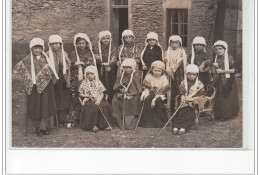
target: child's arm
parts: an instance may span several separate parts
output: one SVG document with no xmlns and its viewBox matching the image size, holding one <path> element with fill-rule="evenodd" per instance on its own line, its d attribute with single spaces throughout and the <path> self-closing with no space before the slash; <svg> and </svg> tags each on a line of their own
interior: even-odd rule
<svg viewBox="0 0 260 175">
<path fill-rule="evenodd" d="M 232 74 L 230 73 L 235 73 L 235 69 L 224 70 L 220 69 L 216 69 L 216 72 L 220 74 L 223 73 L 227 73 Z"/>
<path fill-rule="evenodd" d="M 85 98 L 93 98 L 93 96 L 91 95 L 80 93 L 79 96 Z"/>
<path fill-rule="evenodd" d="M 101 102 L 104 96 L 104 93 L 102 93 L 98 99 L 97 99 L 95 103 L 96 105 L 100 105 Z"/>
</svg>

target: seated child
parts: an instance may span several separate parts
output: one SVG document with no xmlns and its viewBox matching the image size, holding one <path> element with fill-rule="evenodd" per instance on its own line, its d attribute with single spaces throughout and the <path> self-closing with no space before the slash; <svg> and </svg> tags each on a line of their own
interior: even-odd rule
<svg viewBox="0 0 260 175">
<path fill-rule="evenodd" d="M 110 127 L 109 126 L 105 119 L 105 118 L 109 121 L 111 118 L 112 110 L 110 105 L 107 101 L 103 99 L 104 95 L 103 93 L 106 89 L 105 88 L 99 79 L 97 70 L 95 66 L 88 66 L 85 70 L 85 78 L 82 82 L 79 88 L 79 96 L 83 98 L 82 105 L 82 109 L 80 115 L 80 128 L 86 130 L 91 130 L 94 132 L 98 132 L 100 128 L 101 130 L 104 129 L 107 131 L 111 131 L 112 128 Z M 105 116 L 105 117 L 104 118 L 103 113 Z"/>
<path fill-rule="evenodd" d="M 188 63 L 191 64 L 196 64 L 199 68 L 200 72 L 199 73 L 199 78 L 201 82 L 205 85 L 210 85 L 211 83 L 211 79 L 210 72 L 209 72 L 211 68 L 211 62 L 207 53 L 206 52 L 206 42 L 204 38 L 198 36 L 193 39 L 192 46 L 192 53 L 188 58 Z"/>
<path fill-rule="evenodd" d="M 204 95 L 205 91 L 204 86 L 198 79 L 199 69 L 195 64 L 191 64 L 186 67 L 186 76 L 187 78 L 181 82 L 180 87 L 180 91 L 181 99 L 183 104 L 172 120 L 173 132 L 173 134 L 184 134 L 190 127 L 194 125 L 195 117 L 196 119 L 195 107 L 194 102 L 199 96 Z"/>
<path fill-rule="evenodd" d="M 121 72 L 122 72 L 119 77 L 118 76 L 115 84 L 113 88 L 115 90 L 115 94 L 112 101 L 113 115 L 117 121 L 118 124 L 120 128 L 127 129 L 134 129 L 140 113 L 140 93 L 142 92 L 141 81 L 140 73 L 136 69 L 136 63 L 134 59 L 128 58 L 122 62 L 121 67 Z M 124 125 L 123 123 L 124 119 L 125 121 Z"/>
<path fill-rule="evenodd" d="M 149 34 L 148 32 L 145 42 L 146 45 L 141 53 L 141 60 L 143 72 L 143 77 L 145 77 L 145 76 L 150 69 L 151 68 L 151 64 L 155 61 L 158 60 L 162 61 L 162 58 L 163 50 L 159 42 L 158 38 L 158 34 L 154 32 L 150 32 Z"/>
<path fill-rule="evenodd" d="M 151 66 L 151 68 L 145 78 L 143 82 L 144 90 L 141 96 L 141 97 L 142 102 L 144 99 L 144 106 L 141 118 L 140 125 L 140 126 L 148 128 L 154 128 L 163 127 L 168 120 L 168 114 L 166 110 L 166 108 L 163 102 L 166 98 L 165 96 L 168 90 L 170 90 L 169 81 L 166 76 L 164 70 L 165 72 L 165 65 L 163 62 L 159 61 L 154 61 Z"/>
</svg>

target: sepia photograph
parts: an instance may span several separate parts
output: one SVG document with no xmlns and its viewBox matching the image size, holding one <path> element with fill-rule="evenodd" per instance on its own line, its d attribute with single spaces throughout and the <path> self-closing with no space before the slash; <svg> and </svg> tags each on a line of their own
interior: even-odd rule
<svg viewBox="0 0 260 175">
<path fill-rule="evenodd" d="M 22 0 L 12 0 L 11 15 L 12 92 L 11 121 L 11 148 L 18 148 L 154 148 L 231 148 L 240 149 L 244 147 L 243 136 L 243 65 L 242 50 L 243 16 L 242 0 Z"/>
</svg>

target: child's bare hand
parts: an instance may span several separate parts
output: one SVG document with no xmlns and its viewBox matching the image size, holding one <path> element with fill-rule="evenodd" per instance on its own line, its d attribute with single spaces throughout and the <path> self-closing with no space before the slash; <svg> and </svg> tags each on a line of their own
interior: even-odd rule
<svg viewBox="0 0 260 175">
<path fill-rule="evenodd" d="M 213 63 L 213 66 L 216 68 L 218 68 L 218 66 L 219 68 L 218 63 Z"/>
<path fill-rule="evenodd" d="M 106 68 L 105 66 L 105 71 L 110 72 L 111 70 L 111 69 L 108 65 Z"/>
<path fill-rule="evenodd" d="M 147 70 L 147 67 L 145 65 L 141 68 L 144 70 Z"/>
<path fill-rule="evenodd" d="M 109 63 L 102 63 L 103 66 L 109 66 Z"/>
<path fill-rule="evenodd" d="M 84 63 L 80 61 L 76 61 L 75 64 L 76 65 L 84 65 Z"/>
<path fill-rule="evenodd" d="M 217 74 L 218 73 L 222 73 L 222 70 L 220 69 L 216 69 Z"/>
<path fill-rule="evenodd" d="M 151 105 L 152 110 L 154 107 L 155 109 L 155 100 L 152 100 Z"/>
<path fill-rule="evenodd" d="M 96 105 L 100 105 L 101 101 L 99 100 L 98 99 L 95 103 Z"/>
</svg>

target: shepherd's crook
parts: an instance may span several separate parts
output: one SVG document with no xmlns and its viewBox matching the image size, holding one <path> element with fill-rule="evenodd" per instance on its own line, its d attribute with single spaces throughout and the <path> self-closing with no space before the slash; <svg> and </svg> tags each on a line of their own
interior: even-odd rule
<svg viewBox="0 0 260 175">
<path fill-rule="evenodd" d="M 175 112 L 170 118 L 162 129 L 158 135 L 159 137 L 160 135 L 165 128 L 168 124 L 173 118 L 182 106 L 184 103 L 182 102 Z"/>
<path fill-rule="evenodd" d="M 110 124 L 104 114 L 99 105 L 98 106 L 98 107 L 102 114 L 107 123 L 111 129 L 112 132 L 112 128 Z"/>
<path fill-rule="evenodd" d="M 137 128 L 140 121 L 143 110 L 145 101 L 144 103 L 143 101 L 143 103 L 140 114 L 139 113 L 139 117 L 135 128 L 134 133 L 135 134 Z"/>
</svg>

